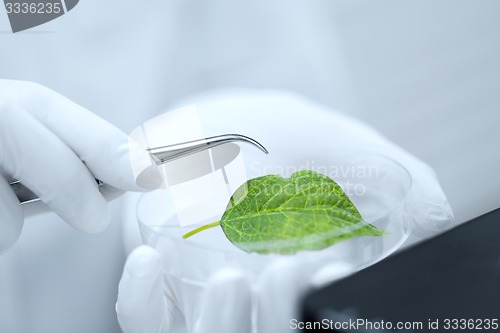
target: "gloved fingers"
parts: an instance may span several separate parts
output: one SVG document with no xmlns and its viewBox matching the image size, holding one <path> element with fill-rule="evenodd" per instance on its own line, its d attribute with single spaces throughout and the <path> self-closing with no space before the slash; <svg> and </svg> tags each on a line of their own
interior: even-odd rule
<svg viewBox="0 0 500 333">
<path fill-rule="evenodd" d="M 421 170 L 412 172 L 414 185 L 411 194 L 411 205 L 409 210 L 414 222 L 413 224 L 415 234 L 424 238 L 432 236 L 449 229 L 455 225 L 455 219 L 452 210 L 442 189 L 437 179 L 433 174 L 425 172 L 423 168 Z"/>
<path fill-rule="evenodd" d="M 153 333 L 168 332 L 170 322 L 169 317 L 169 307 L 173 304 L 168 304 L 164 294 L 164 290 L 162 272 L 162 264 L 160 256 L 153 248 L 146 246 L 140 246 L 133 251 L 127 259 L 122 277 L 119 286 L 118 298 L 116 305 L 116 310 L 119 323 L 124 333 Z"/>
<path fill-rule="evenodd" d="M 355 272 L 356 271 L 355 267 L 351 264 L 347 262 L 334 262 L 320 268 L 312 274 L 310 281 L 310 285 L 314 288 L 320 288 L 326 285 L 335 281 L 343 278 Z"/>
<path fill-rule="evenodd" d="M 147 152 L 116 127 L 79 105 L 59 94 L 43 86 L 28 82 L 10 81 L 11 89 L 17 97 L 16 102 L 20 105 L 71 148 L 85 164 L 95 177 L 112 186 L 124 190 L 133 190 L 137 191 L 157 188 L 162 182 L 161 174 Z"/>
<path fill-rule="evenodd" d="M 341 134 L 342 139 L 350 143 L 345 146 L 346 151 L 367 150 L 379 154 L 388 156 L 403 165 L 408 171 L 412 179 L 412 184 L 407 202 L 407 210 L 413 222 L 413 233 L 422 238 L 431 236 L 448 229 L 454 225 L 455 220 L 450 206 L 433 169 L 423 162 L 414 156 L 390 141 L 372 128 L 358 121 L 345 117 L 338 117 L 337 124 L 344 128 L 350 134 L 346 133 Z"/>
<path fill-rule="evenodd" d="M 99 187 L 99 190 L 101 194 L 107 202 L 108 202 L 112 201 L 121 196 L 124 194 L 124 191 L 107 184 L 104 184 Z"/>
<path fill-rule="evenodd" d="M 257 291 L 258 295 L 257 300 L 257 331 L 260 333 L 277 333 L 290 331 L 290 320 L 298 318 L 298 306 L 299 300 L 303 293 L 308 288 L 308 277 L 300 267 L 291 260 L 283 260 L 271 264 L 271 266 L 265 270 L 259 278 Z"/>
<path fill-rule="evenodd" d="M 414 234 L 418 237 L 426 238 L 446 230 L 453 226 L 455 221 L 451 208 L 436 176 L 435 171 L 425 163 L 387 139 L 372 128 L 358 121 L 344 117 L 339 117 L 338 125 L 342 122 L 342 127 L 351 132 L 350 139 L 347 134 L 341 136 L 350 143 L 344 147 L 348 151 L 368 151 L 378 154 L 388 156 L 402 165 L 407 169 L 412 179 L 411 188 L 407 198 L 407 205 L 406 209 L 412 222 L 413 228 L 412 234 Z"/>
<path fill-rule="evenodd" d="M 7 181 L 0 175 L 0 250 L 0 254 L 5 252 L 16 242 L 20 235 L 23 225 L 23 212 L 20 204 L 18 200 Z"/>
<path fill-rule="evenodd" d="M 358 121 L 344 117 L 338 117 L 338 124 L 351 134 L 341 134 L 344 140 L 350 143 L 344 148 L 353 151 L 365 149 L 375 153 L 388 156 L 403 165 L 408 171 L 412 179 L 412 185 L 407 202 L 407 210 L 413 222 L 413 233 L 422 238 L 431 236 L 448 229 L 454 225 L 455 220 L 450 206 L 433 169 L 423 162 L 414 156 L 390 141 L 372 128 Z"/>
<path fill-rule="evenodd" d="M 455 223 L 453 212 L 441 187 L 434 171 L 426 164 L 410 154 L 397 147 L 394 149 L 398 157 L 398 161 L 407 168 L 412 178 L 412 187 L 408 198 L 407 209 L 413 222 L 413 228 L 412 232 L 419 237 L 426 238 L 435 235 L 452 227 Z"/>
<path fill-rule="evenodd" d="M 66 144 L 21 108 L 3 105 L 0 109 L 1 120 L 0 125 L 0 151 L 2 155 L 0 161 L 5 172 L 14 178 L 19 180 L 32 190 L 45 203 L 63 219 L 77 229 L 86 232 L 99 232 L 106 228 L 110 218 L 106 202 L 99 192 L 94 178 L 82 162 Z"/>
<path fill-rule="evenodd" d="M 201 309 L 199 314 L 199 318 L 195 324 L 194 333 L 216 332 L 221 333 L 231 333 L 235 332 L 244 333 L 251 333 L 251 327 L 252 296 L 250 282 L 246 276 L 238 270 L 226 268 L 219 271 L 210 278 L 205 288 L 201 301 Z"/>
</svg>

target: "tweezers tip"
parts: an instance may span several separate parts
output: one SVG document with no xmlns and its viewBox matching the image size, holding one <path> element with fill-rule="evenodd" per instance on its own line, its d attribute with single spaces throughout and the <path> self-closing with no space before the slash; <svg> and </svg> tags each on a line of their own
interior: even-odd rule
<svg viewBox="0 0 500 333">
<path fill-rule="evenodd" d="M 260 143 L 256 140 L 247 136 L 239 134 L 230 134 L 237 137 L 238 137 L 247 142 L 252 144 L 258 148 L 263 152 L 266 154 L 269 154 L 269 151 Z"/>
</svg>

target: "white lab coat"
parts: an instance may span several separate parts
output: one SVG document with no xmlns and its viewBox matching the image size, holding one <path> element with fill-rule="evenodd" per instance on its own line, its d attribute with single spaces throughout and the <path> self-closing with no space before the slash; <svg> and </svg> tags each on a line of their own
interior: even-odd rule
<svg viewBox="0 0 500 333">
<path fill-rule="evenodd" d="M 297 91 L 319 101 L 346 109 L 355 109 L 348 72 L 334 28 L 329 1 L 308 2 L 285 0 L 274 1 L 192 0 L 149 0 L 141 2 L 129 0 L 82 1 L 69 13 L 49 23 L 22 33 L 10 34 L 6 14 L 0 12 L 0 78 L 35 81 L 54 89 L 128 132 L 176 100 L 191 93 L 226 86 L 247 86 L 261 88 L 283 88 Z M 123 210 L 121 200 L 111 203 L 113 220 L 109 228 L 100 235 L 86 235 L 74 230 L 52 213 L 28 214 L 20 239 L 11 251 L 0 257 L 0 333 L 48 332 L 81 333 L 106 333 L 119 332 L 114 306 L 125 255 L 123 250 L 121 226 Z"/>
</svg>

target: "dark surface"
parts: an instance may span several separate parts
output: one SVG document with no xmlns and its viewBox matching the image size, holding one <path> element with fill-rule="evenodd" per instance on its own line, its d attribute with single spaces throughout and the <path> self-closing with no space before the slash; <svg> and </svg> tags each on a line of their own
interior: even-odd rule
<svg viewBox="0 0 500 333">
<path fill-rule="evenodd" d="M 423 322 L 423 328 L 404 332 L 500 332 L 500 329 L 486 329 L 483 321 L 482 330 L 477 329 L 481 319 L 496 319 L 500 322 L 500 208 L 494 211 L 463 224 L 441 235 L 410 248 L 356 274 L 307 295 L 303 302 L 303 321 L 320 321 L 326 318 L 341 322 L 359 318 L 372 321 L 409 322 Z M 445 329 L 445 319 L 470 319 L 475 320 L 471 327 L 463 329 Z M 429 320 L 439 320 L 439 329 L 429 330 L 428 325 Z M 364 332 L 368 330 L 333 329 L 332 332 Z M 372 332 L 395 331 L 378 329 Z"/>
</svg>

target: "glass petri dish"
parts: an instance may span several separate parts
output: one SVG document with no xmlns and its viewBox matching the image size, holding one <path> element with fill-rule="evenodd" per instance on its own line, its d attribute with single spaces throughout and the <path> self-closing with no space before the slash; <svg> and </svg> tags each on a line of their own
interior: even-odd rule
<svg viewBox="0 0 500 333">
<path fill-rule="evenodd" d="M 287 176 L 300 169 L 311 169 L 329 176 L 339 184 L 358 209 L 365 221 L 386 232 L 384 236 L 362 236 L 339 242 L 325 249 L 317 251 L 301 251 L 291 255 L 246 253 L 228 241 L 220 227 L 208 229 L 187 239 L 183 239 L 183 235 L 195 228 L 219 220 L 223 211 L 216 215 L 207 216 L 198 223 L 187 226 L 181 226 L 172 195 L 168 188 L 143 194 L 137 204 L 137 217 L 143 242 L 159 251 L 164 261 L 165 280 L 169 287 L 177 306 L 182 313 L 197 313 L 191 308 L 199 304 L 198 299 L 211 275 L 222 268 L 232 267 L 244 271 L 255 283 L 266 266 L 284 258 L 294 260 L 306 271 L 313 273 L 325 265 L 338 263 L 342 267 L 352 267 L 353 272 L 374 264 L 394 252 L 405 242 L 411 231 L 411 220 L 407 215 L 407 198 L 412 185 L 411 176 L 403 166 L 390 158 L 379 154 L 359 153 L 360 154 L 339 157 L 326 163 L 311 163 L 304 161 L 283 165 L 266 166 L 265 171 L 269 173 L 277 173 Z M 253 168 L 248 178 L 258 177 L 260 171 Z M 193 210 L 203 209 L 199 203 L 193 203 Z M 184 318 L 187 324 L 194 322 L 193 318 Z"/>
</svg>

